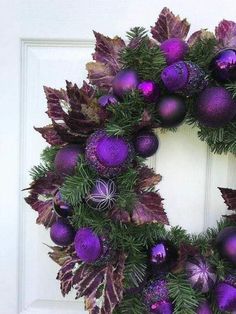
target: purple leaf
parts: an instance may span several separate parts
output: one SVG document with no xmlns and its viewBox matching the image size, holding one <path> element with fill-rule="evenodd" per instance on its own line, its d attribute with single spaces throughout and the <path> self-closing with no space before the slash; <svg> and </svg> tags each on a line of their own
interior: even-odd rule
<svg viewBox="0 0 236 314">
<path fill-rule="evenodd" d="M 136 187 L 138 191 L 142 191 L 146 189 L 155 187 L 161 180 L 162 178 L 160 174 L 156 174 L 152 168 L 148 168 L 147 166 L 143 166 L 138 169 L 138 178 L 137 182 Z"/>
<path fill-rule="evenodd" d="M 236 48 L 236 23 L 232 21 L 224 20 L 219 23 L 215 30 L 216 38 L 218 40 L 220 48 Z"/>
<path fill-rule="evenodd" d="M 51 145 L 61 145 L 65 143 L 62 139 L 61 137 L 55 129 L 53 125 L 49 125 L 44 127 L 39 128 L 35 127 L 34 129 L 41 134 L 44 139 Z"/>
<path fill-rule="evenodd" d="M 154 27 L 151 27 L 151 31 L 153 38 L 157 40 L 160 43 L 170 38 L 176 38 L 185 39 L 188 33 L 190 28 L 190 24 L 188 23 L 186 19 L 181 20 L 179 16 L 175 16 L 169 9 L 165 7 L 161 12 L 156 23 Z"/>
<path fill-rule="evenodd" d="M 206 30 L 207 29 L 202 29 L 200 30 L 199 30 L 193 33 L 189 38 L 187 42 L 190 47 L 194 45 L 200 40 L 206 39 L 209 38 L 214 38 L 214 34 L 213 33 Z"/>
<path fill-rule="evenodd" d="M 44 90 L 47 100 L 48 109 L 47 113 L 49 117 L 50 118 L 54 120 L 64 120 L 65 114 L 65 113 L 62 108 L 61 104 L 61 100 L 68 102 L 66 91 L 62 89 L 60 90 L 53 89 L 49 87 L 44 86 Z"/>
<path fill-rule="evenodd" d="M 90 62 L 86 64 L 86 68 L 88 72 L 88 78 L 91 84 L 96 86 L 100 89 L 105 92 L 109 90 L 111 88 L 114 75 L 111 69 L 106 65 L 100 62 Z"/>
<path fill-rule="evenodd" d="M 117 208 L 119 207 L 115 207 L 113 208 L 108 212 L 108 216 L 110 219 L 124 223 L 129 223 L 131 220 L 130 214 L 126 211 L 123 209 Z"/>
</svg>

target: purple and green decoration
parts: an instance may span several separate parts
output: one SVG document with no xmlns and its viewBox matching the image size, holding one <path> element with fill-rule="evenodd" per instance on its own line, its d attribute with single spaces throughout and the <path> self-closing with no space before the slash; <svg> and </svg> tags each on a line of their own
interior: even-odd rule
<svg viewBox="0 0 236 314">
<path fill-rule="evenodd" d="M 171 38 L 162 42 L 160 46 L 161 51 L 164 53 L 166 60 L 167 64 L 169 65 L 178 61 L 179 61 L 183 60 L 188 51 L 189 48 L 186 42 L 183 40 L 179 38 Z"/>
<path fill-rule="evenodd" d="M 113 92 L 119 99 L 123 99 L 124 96 L 129 92 L 136 89 L 138 85 L 139 81 L 139 78 L 137 72 L 131 69 L 124 69 L 126 70 L 122 70 L 119 72 L 117 74 L 114 78 L 112 84 Z"/>
<path fill-rule="evenodd" d="M 213 59 L 210 65 L 210 69 L 212 70 L 212 73 L 216 80 L 220 82 L 232 81 L 236 81 L 236 49 L 225 49 L 221 51 L 217 53 L 217 54 Z"/>
<path fill-rule="evenodd" d="M 159 145 L 159 141 L 156 135 L 152 131 L 148 130 L 140 130 L 136 135 L 133 141 L 135 150 L 138 155 L 146 158 L 151 156 L 156 153 L 157 150 Z"/>
<path fill-rule="evenodd" d="M 51 227 L 50 232 L 50 236 L 53 242 L 58 245 L 61 246 L 67 246 L 73 243 L 75 235 L 75 232 L 68 220 L 62 219 L 58 219 Z"/>
<path fill-rule="evenodd" d="M 216 245 L 221 256 L 229 261 L 235 265 L 236 265 L 236 227 L 232 226 L 231 227 L 227 227 L 222 230 L 218 235 L 216 241 Z"/>
<path fill-rule="evenodd" d="M 187 109 L 183 99 L 179 96 L 174 95 L 166 96 L 162 98 L 161 99 L 157 104 L 157 108 L 158 118 L 159 118 L 161 123 L 160 124 L 161 127 L 176 127 L 181 124 L 184 120 L 187 112 Z"/>
</svg>

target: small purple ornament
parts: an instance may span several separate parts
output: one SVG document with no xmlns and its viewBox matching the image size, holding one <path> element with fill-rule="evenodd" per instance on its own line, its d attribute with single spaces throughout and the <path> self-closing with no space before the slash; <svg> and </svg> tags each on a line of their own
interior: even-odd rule
<svg viewBox="0 0 236 314">
<path fill-rule="evenodd" d="M 86 200 L 87 200 L 88 205 L 95 209 L 99 211 L 101 211 L 112 208 L 115 202 L 117 194 L 116 193 L 117 190 L 114 181 L 110 179 L 98 179 L 95 183 L 95 184 L 92 188 L 89 195 Z"/>
<path fill-rule="evenodd" d="M 192 94 L 201 90 L 206 87 L 207 82 L 205 78 L 205 73 L 201 70 L 199 66 L 191 62 L 179 61 L 168 66 L 163 70 L 161 74 L 161 78 L 166 88 L 171 92 L 182 92 L 188 94 Z"/>
<path fill-rule="evenodd" d="M 63 219 L 60 219 L 52 225 L 50 231 L 50 236 L 53 242 L 58 245 L 61 246 L 66 246 L 70 245 L 74 241 L 75 233 L 74 229 L 73 228 L 69 223 L 68 221 Z"/>
<path fill-rule="evenodd" d="M 156 102 L 160 95 L 160 90 L 158 86 L 154 81 L 150 80 L 145 80 L 147 81 L 143 81 L 138 85 L 138 89 L 145 100 L 145 101 L 150 102 Z"/>
<path fill-rule="evenodd" d="M 117 98 L 113 95 L 111 95 L 107 94 L 109 95 L 104 95 L 100 97 L 99 96 L 98 103 L 99 105 L 104 108 L 110 105 L 114 105 L 118 103 L 118 102 Z"/>
<path fill-rule="evenodd" d="M 119 173 L 124 170 L 131 161 L 133 157 L 133 146 L 122 137 L 110 136 L 103 130 L 99 130 L 92 134 L 89 138 L 87 142 L 86 149 L 86 158 L 91 167 L 95 169 L 101 176 L 106 177 L 110 177 L 115 175 Z"/>
<path fill-rule="evenodd" d="M 197 312 L 195 313 L 200 314 L 213 314 L 213 313 L 210 307 L 208 302 L 206 301 L 205 301 L 201 303 L 200 304 L 197 309 Z"/>
<path fill-rule="evenodd" d="M 232 227 L 234 226 L 230 227 L 227 227 L 222 230 L 218 235 L 216 240 L 216 244 L 219 252 L 221 256 L 225 258 L 229 261 L 236 265 L 236 227 Z"/>
<path fill-rule="evenodd" d="M 226 81 L 235 81 L 236 79 L 236 50 L 234 49 L 227 49 L 220 51 L 213 59 L 211 63 L 210 68 L 216 80 L 225 82 Z"/>
<path fill-rule="evenodd" d="M 187 109 L 183 100 L 183 99 L 177 96 L 164 96 L 157 105 L 157 110 L 159 118 L 161 122 L 161 126 L 164 127 L 175 127 L 179 125 L 184 119 L 186 115 L 187 111 Z"/>
<path fill-rule="evenodd" d="M 61 192 L 59 191 L 57 191 L 54 197 L 53 202 L 54 209 L 58 216 L 65 218 L 69 216 L 72 216 L 73 213 L 73 209 L 71 205 L 65 202 L 62 198 Z"/>
<path fill-rule="evenodd" d="M 197 107 L 196 112 L 196 116 L 200 123 L 208 127 L 222 127 L 226 124 L 232 120 L 236 113 L 236 103 L 233 99 L 231 93 L 223 87 L 211 87 L 205 89 L 200 95 L 197 102 L 196 107 Z"/>
<path fill-rule="evenodd" d="M 151 249 L 150 256 L 150 260 L 152 268 L 153 274 L 157 274 L 161 271 L 170 270 L 168 269 L 172 267 L 176 264 L 178 257 L 178 252 L 176 248 L 170 243 L 167 241 L 161 241 L 153 246 Z"/>
<path fill-rule="evenodd" d="M 63 147 L 57 152 L 54 163 L 55 163 L 55 168 L 58 173 L 62 175 L 73 175 L 76 164 L 77 164 L 78 158 L 83 152 L 82 148 L 79 145 L 75 144 L 70 144 Z"/>
<path fill-rule="evenodd" d="M 214 285 L 216 280 L 216 275 L 213 268 L 207 261 L 204 257 L 200 256 L 194 256 L 196 257 L 189 258 L 186 264 L 186 273 L 189 281 L 192 287 L 197 290 L 203 293 L 205 293 L 209 291 Z"/>
<path fill-rule="evenodd" d="M 235 278 L 234 280 L 230 277 L 225 280 L 217 284 L 215 291 L 217 305 L 220 311 L 225 312 L 223 311 L 231 312 L 229 313 L 236 311 L 236 289 Z"/>
<path fill-rule="evenodd" d="M 97 261 L 102 257 L 103 253 L 103 246 L 101 238 L 96 234 L 89 228 L 82 228 L 77 231 L 75 238 L 75 249 L 78 257 L 83 261 L 87 263 L 93 263 Z"/>
<path fill-rule="evenodd" d="M 167 64 L 171 64 L 175 62 L 183 60 L 188 51 L 188 47 L 189 48 L 186 42 L 181 39 L 177 38 L 170 38 L 161 43 L 160 48 L 163 53 L 164 53 L 166 60 Z"/>
<path fill-rule="evenodd" d="M 144 130 L 140 130 L 142 131 L 139 131 L 134 140 L 134 144 L 135 150 L 139 156 L 144 157 L 144 158 L 149 157 L 156 153 L 157 149 L 158 149 L 159 143 L 157 136 L 151 131 Z"/>
<path fill-rule="evenodd" d="M 114 78 L 112 84 L 113 89 L 113 93 L 119 98 L 121 99 L 125 96 L 124 95 L 131 91 L 136 89 L 139 82 L 138 74 L 133 70 L 129 69 L 124 69 L 126 70 L 122 70 L 119 72 L 117 74 Z"/>
</svg>

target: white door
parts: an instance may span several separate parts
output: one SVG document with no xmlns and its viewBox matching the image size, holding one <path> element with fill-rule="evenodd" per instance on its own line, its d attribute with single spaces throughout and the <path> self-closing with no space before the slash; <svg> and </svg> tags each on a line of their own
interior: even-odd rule
<svg viewBox="0 0 236 314">
<path fill-rule="evenodd" d="M 24 194 L 19 191 L 29 185 L 28 169 L 39 162 L 39 154 L 45 144 L 40 135 L 33 130 L 33 126 L 43 126 L 49 121 L 44 113 L 46 109 L 46 101 L 42 90 L 43 85 L 59 88 L 64 86 L 67 79 L 79 84 L 86 78 L 85 63 L 90 60 L 94 42 L 92 30 L 96 30 L 111 37 L 117 34 L 124 37 L 127 30 L 133 26 L 144 26 L 148 28 L 153 25 L 161 9 L 166 6 L 187 19 L 192 23 L 192 31 L 202 28 L 213 30 L 215 25 L 224 17 L 235 21 L 235 0 L 188 1 L 160 0 L 83 0 L 0 0 L 0 32 L 1 36 L 0 57 L 0 74 L 1 134 L 0 143 L 1 147 L 0 180 L 1 209 L 0 214 L 0 241 L 1 245 L 0 258 L 0 314 L 54 314 L 84 313 L 82 301 L 73 301 L 73 295 L 65 300 L 60 295 L 59 284 L 56 280 L 57 266 L 47 256 L 48 249 L 43 243 L 51 244 L 48 234 L 43 228 L 35 224 L 36 214 L 25 203 L 23 199 Z M 232 155 L 216 156 L 212 155 L 205 144 L 199 141 L 194 130 L 184 125 L 176 134 L 169 133 L 160 136 L 161 145 L 158 154 L 150 162 L 163 177 L 163 181 L 160 185 L 160 192 L 165 199 L 165 206 L 172 225 L 180 224 L 192 232 L 198 232 L 215 223 L 225 209 L 216 186 L 235 187 L 236 163 Z"/>
</svg>

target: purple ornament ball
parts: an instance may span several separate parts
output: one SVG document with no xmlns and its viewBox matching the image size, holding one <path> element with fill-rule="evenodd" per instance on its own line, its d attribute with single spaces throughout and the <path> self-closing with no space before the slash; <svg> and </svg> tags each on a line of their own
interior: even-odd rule
<svg viewBox="0 0 236 314">
<path fill-rule="evenodd" d="M 213 59 L 211 63 L 210 68 L 212 71 L 212 73 L 216 80 L 225 82 L 226 81 L 235 81 L 236 79 L 236 50 L 234 49 L 227 49 L 220 51 Z"/>
<path fill-rule="evenodd" d="M 126 93 L 131 92 L 131 91 L 136 89 L 139 82 L 138 73 L 137 75 L 136 71 L 129 69 L 124 69 L 126 70 L 121 70 L 121 71 L 117 73 L 113 80 L 112 84 L 113 92 L 118 98 L 122 99 Z"/>
<path fill-rule="evenodd" d="M 63 219 L 60 219 L 52 225 L 50 231 L 50 236 L 53 242 L 58 245 L 61 246 L 67 246 L 73 243 L 75 235 L 75 232 L 73 228 L 69 223 L 68 221 Z"/>
<path fill-rule="evenodd" d="M 157 274 L 161 271 L 167 271 L 176 264 L 178 257 L 178 252 L 176 248 L 170 243 L 167 241 L 162 241 L 158 243 L 157 243 L 151 248 L 150 253 L 150 260 L 152 268 L 153 274 Z"/>
<path fill-rule="evenodd" d="M 160 95 L 160 90 L 158 86 L 154 81 L 150 80 L 145 80 L 147 81 L 143 81 L 138 85 L 138 89 L 143 97 L 145 101 L 150 102 L 156 102 L 158 99 Z"/>
<path fill-rule="evenodd" d="M 157 136 L 151 131 L 144 130 L 140 130 L 142 131 L 139 131 L 134 140 L 134 147 L 136 152 L 139 156 L 144 157 L 144 158 L 149 157 L 156 153 L 157 149 L 158 149 L 159 143 Z"/>
<path fill-rule="evenodd" d="M 187 113 L 187 109 L 184 102 L 182 98 L 175 96 L 164 96 L 157 105 L 157 110 L 159 118 L 161 122 L 161 126 L 164 127 L 175 127 L 182 123 Z"/>
<path fill-rule="evenodd" d="M 201 303 L 200 304 L 197 309 L 197 312 L 195 313 L 200 314 L 213 314 L 213 313 L 208 302 L 206 301 L 205 301 Z"/>
<path fill-rule="evenodd" d="M 101 238 L 89 228 L 82 228 L 77 231 L 75 238 L 75 249 L 78 257 L 83 261 L 87 263 L 93 263 L 97 261 L 102 257 L 103 253 L 103 246 Z"/>
<path fill-rule="evenodd" d="M 62 175 L 73 175 L 78 159 L 78 158 L 83 152 L 82 148 L 79 145 L 75 144 L 70 144 L 61 148 L 57 153 L 54 160 L 55 168 L 58 173 Z"/>
<path fill-rule="evenodd" d="M 229 261 L 236 265 L 236 227 L 232 227 L 234 226 L 230 227 L 227 227 L 222 230 L 218 235 L 216 240 L 216 244 L 219 252 L 221 256 L 225 258 Z"/>
<path fill-rule="evenodd" d="M 233 99 L 231 93 L 223 87 L 211 87 L 205 89 L 200 95 L 197 102 L 196 107 L 196 116 L 200 123 L 205 126 L 214 128 L 217 127 L 222 127 L 228 123 L 232 120 L 236 113 L 236 103 Z"/>
<path fill-rule="evenodd" d="M 236 311 L 236 289 L 235 278 L 233 281 L 232 278 L 225 278 L 227 279 L 223 281 L 218 283 L 215 290 L 216 303 L 220 311 L 224 312 L 226 311 L 231 313 L 232 312 Z"/>
<path fill-rule="evenodd" d="M 73 212 L 73 209 L 71 205 L 65 202 L 62 198 L 61 192 L 58 190 L 55 195 L 53 201 L 53 205 L 54 209 L 58 216 L 65 218 L 69 216 L 72 216 Z"/>
<path fill-rule="evenodd" d="M 98 103 L 99 105 L 104 108 L 110 105 L 114 105 L 118 103 L 118 101 L 116 97 L 114 95 L 108 94 L 109 95 L 104 95 L 100 97 L 99 96 Z"/>
<path fill-rule="evenodd" d="M 161 43 L 160 48 L 163 53 L 164 53 L 166 60 L 167 64 L 171 64 L 178 61 L 183 60 L 188 51 L 188 46 L 186 42 L 181 39 L 177 38 L 170 38 Z"/>
</svg>

